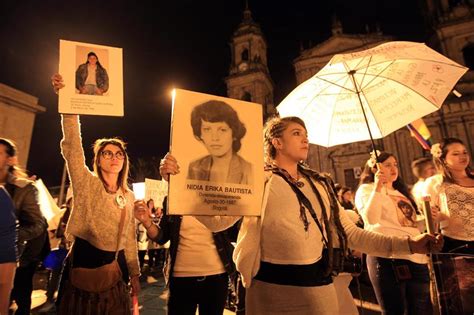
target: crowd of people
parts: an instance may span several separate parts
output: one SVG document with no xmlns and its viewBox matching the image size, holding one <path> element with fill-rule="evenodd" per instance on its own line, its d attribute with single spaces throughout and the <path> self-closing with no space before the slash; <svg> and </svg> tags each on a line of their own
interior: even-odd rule
<svg viewBox="0 0 474 315">
<path fill-rule="evenodd" d="M 311 169 L 303 162 L 308 158 L 309 145 L 305 123 L 298 117 L 271 118 L 264 127 L 265 179 L 263 200 L 259 216 L 183 216 L 167 214 L 166 199 L 161 208 L 152 201 L 136 200 L 128 185 L 129 159 L 124 142 L 118 138 L 100 138 L 94 144 L 93 170 L 87 168 L 82 142 L 79 116 L 62 114 L 61 119 L 63 135 L 61 150 L 67 166 L 72 190 L 72 206 L 65 231 L 72 242 L 62 268 L 56 304 L 58 314 L 131 314 L 131 298 L 140 292 L 139 276 L 148 255 L 148 267 L 160 266 L 162 246 L 170 242 L 164 265 L 164 277 L 169 289 L 168 314 L 212 314 L 222 314 L 231 288 L 236 298 L 236 314 L 321 314 L 358 313 L 355 304 L 342 297 L 351 295 L 346 283 L 341 286 L 344 259 L 353 251 L 366 253 L 368 274 L 383 314 L 433 314 L 427 253 L 438 252 L 474 255 L 474 174 L 470 168 L 470 157 L 465 146 L 459 139 L 448 138 L 432 146 L 431 155 L 412 162 L 413 173 L 420 180 L 410 189 L 400 176 L 397 157 L 389 152 L 372 152 L 365 165 L 357 189 L 335 185 L 330 176 Z M 0 200 L 2 209 L 0 263 L 0 314 L 7 314 L 10 301 L 15 300 L 18 307 L 17 314 L 30 314 L 32 281 L 34 272 L 49 250 L 47 223 L 39 207 L 36 186 L 17 165 L 17 149 L 11 140 L 0 138 Z M 200 116 L 194 132 L 196 139 L 206 144 L 205 132 L 212 132 L 215 127 L 235 142 L 242 138 L 228 119 L 208 113 Z M 168 152 L 160 162 L 160 175 L 166 180 L 180 172 L 179 160 Z M 423 210 L 424 195 L 431 195 L 431 215 L 440 234 L 427 234 Z M 52 82 L 56 91 L 63 87 L 61 75 L 53 75 Z M 209 150 L 208 161 L 222 159 L 220 150 Z M 224 178 L 208 167 L 207 179 Z M 238 157 L 239 147 L 232 145 L 232 154 Z M 203 108 L 217 104 L 203 104 Z M 57 287 L 52 285 L 53 296 Z"/>
<path fill-rule="evenodd" d="M 2 214 L 1 248 L 0 267 L 0 314 L 8 314 L 10 298 L 15 300 L 17 305 L 16 314 L 29 314 L 31 306 L 31 297 L 33 289 L 33 277 L 37 267 L 49 252 L 50 248 L 47 229 L 48 225 L 46 220 L 41 211 L 38 201 L 38 191 L 33 182 L 18 165 L 18 150 L 13 141 L 0 137 L 0 186 L 2 190 L 2 202 L 1 206 Z"/>
</svg>

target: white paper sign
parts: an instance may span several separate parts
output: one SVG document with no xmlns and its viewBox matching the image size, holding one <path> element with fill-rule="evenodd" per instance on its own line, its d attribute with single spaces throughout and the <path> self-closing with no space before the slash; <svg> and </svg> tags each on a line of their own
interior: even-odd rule
<svg viewBox="0 0 474 315">
<path fill-rule="evenodd" d="M 123 80 L 122 49 L 92 44 L 60 40 L 60 53 L 59 72 L 62 76 L 64 81 L 65 87 L 59 90 L 59 113 L 90 115 L 124 116 L 123 93 Z"/>
<path fill-rule="evenodd" d="M 147 202 L 151 199 L 153 199 L 154 203 L 155 206 L 161 208 L 163 207 L 163 201 L 165 197 L 168 193 L 168 183 L 165 181 L 150 179 L 146 178 L 145 181 L 145 199 Z"/>
</svg>

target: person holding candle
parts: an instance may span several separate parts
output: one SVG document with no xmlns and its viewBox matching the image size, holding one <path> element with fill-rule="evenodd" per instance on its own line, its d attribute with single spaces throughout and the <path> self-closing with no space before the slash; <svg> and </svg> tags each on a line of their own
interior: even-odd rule
<svg viewBox="0 0 474 315">
<path fill-rule="evenodd" d="M 434 221 L 440 223 L 441 232 L 444 236 L 444 246 L 441 252 L 450 253 L 457 253 L 474 255 L 474 175 L 470 167 L 470 156 L 464 144 L 460 139 L 454 138 L 446 138 L 440 143 L 433 145 L 431 151 L 435 165 L 439 174 L 428 179 L 425 186 L 425 194 L 431 196 L 432 208 L 432 213 Z"/>
</svg>

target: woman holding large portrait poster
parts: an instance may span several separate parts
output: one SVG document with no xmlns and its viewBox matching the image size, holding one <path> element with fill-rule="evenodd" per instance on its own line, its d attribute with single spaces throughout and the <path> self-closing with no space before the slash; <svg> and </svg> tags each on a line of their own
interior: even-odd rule
<svg viewBox="0 0 474 315">
<path fill-rule="evenodd" d="M 305 166 L 300 162 L 307 159 L 309 146 L 305 124 L 298 117 L 273 118 L 266 124 L 264 141 L 266 156 L 266 181 L 261 212 L 259 217 L 244 217 L 233 256 L 247 291 L 246 300 L 246 314 L 338 314 L 338 300 L 332 277 L 338 270 L 337 259 L 349 248 L 389 257 L 392 253 L 428 252 L 429 243 L 436 243 L 439 248 L 439 239 L 425 234 L 414 238 L 404 237 L 391 237 L 366 231 L 356 227 L 338 204 L 331 179 Z M 240 217 L 206 216 L 196 216 L 198 220 L 213 231 L 223 230 L 238 220 Z M 179 169 L 176 159 L 169 154 L 161 161 L 160 172 L 166 179 L 169 174 L 177 174 Z M 138 220 L 143 210 L 137 209 L 135 213 Z M 159 230 L 159 226 L 152 229 Z"/>
</svg>

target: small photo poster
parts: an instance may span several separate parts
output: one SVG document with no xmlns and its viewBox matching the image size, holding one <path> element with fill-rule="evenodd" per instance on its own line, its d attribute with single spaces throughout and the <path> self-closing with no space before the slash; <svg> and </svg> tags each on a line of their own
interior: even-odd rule
<svg viewBox="0 0 474 315">
<path fill-rule="evenodd" d="M 62 76 L 64 81 L 65 87 L 59 90 L 59 113 L 89 115 L 116 116 L 124 116 L 123 87 L 123 76 L 122 49 L 118 48 L 79 42 L 60 40 L 60 51 L 59 72 Z"/>
<path fill-rule="evenodd" d="M 406 197 L 390 195 L 392 201 L 395 205 L 397 210 L 397 217 L 401 226 L 408 227 L 417 227 L 417 214 L 415 209 L 411 203 Z"/>
<path fill-rule="evenodd" d="M 180 173 L 170 177 L 169 187 L 168 214 L 191 215 L 235 215 L 256 216 L 260 215 L 262 201 L 264 180 L 263 163 L 263 131 L 262 106 L 259 104 L 178 89 L 173 91 L 173 108 L 171 122 L 171 153 L 177 160 L 180 167 Z"/>
</svg>

